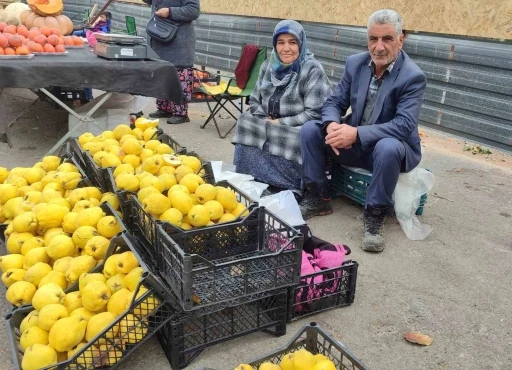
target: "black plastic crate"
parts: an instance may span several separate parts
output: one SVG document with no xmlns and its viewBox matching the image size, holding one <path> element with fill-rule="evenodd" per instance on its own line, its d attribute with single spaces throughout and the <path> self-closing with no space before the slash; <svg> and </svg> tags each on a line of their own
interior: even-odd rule
<svg viewBox="0 0 512 370">
<path fill-rule="evenodd" d="M 77 139 L 75 138 L 69 138 L 61 147 L 59 153 L 59 157 L 72 160 L 73 163 L 80 169 L 80 173 L 85 177 L 86 176 L 85 171 L 86 167 L 85 162 L 83 155 L 84 154 Z"/>
<path fill-rule="evenodd" d="M 191 314 L 177 314 L 159 331 L 157 335 L 162 348 L 173 370 L 181 369 L 189 365 L 202 351 L 210 346 L 259 331 L 264 331 L 277 336 L 286 334 L 286 308 L 287 294 L 285 289 L 275 292 L 267 292 L 265 296 L 257 298 L 245 303 L 229 305 L 221 308 L 205 312 L 197 311 Z"/>
<path fill-rule="evenodd" d="M 104 192 L 109 191 L 107 179 L 108 174 L 107 172 L 107 168 L 102 168 L 95 163 L 92 156 L 89 152 L 84 150 L 83 154 L 85 166 L 85 170 L 87 174 L 90 178 L 94 185 L 99 188 Z"/>
<path fill-rule="evenodd" d="M 345 196 L 360 205 L 364 206 L 365 202 L 366 202 L 367 190 L 371 182 L 372 176 L 371 174 L 357 172 L 347 167 L 336 164 L 335 163 L 332 168 L 331 188 L 332 196 L 335 197 Z M 423 194 L 420 199 L 420 203 L 416 213 L 418 216 L 423 214 L 424 208 L 427 201 L 427 194 Z"/>
<path fill-rule="evenodd" d="M 295 351 L 304 348 L 313 354 L 323 354 L 335 363 L 336 369 L 343 370 L 369 370 L 366 366 L 347 349 L 343 344 L 339 342 L 319 327 L 315 322 L 305 325 L 287 345 L 281 349 L 249 362 L 255 369 L 264 362 L 269 362 L 279 364 L 284 355 Z"/>
<path fill-rule="evenodd" d="M 6 249 L 5 248 L 5 237 L 4 233 L 8 225 L 6 224 L 0 224 L 0 248 Z"/>
<path fill-rule="evenodd" d="M 300 277 L 300 268 L 303 238 L 298 231 L 263 208 L 254 208 L 248 216 L 240 221 L 182 232 L 176 232 L 176 228 L 169 228 L 169 224 L 157 225 L 157 234 L 156 253 L 158 260 L 160 273 L 176 294 L 184 310 L 189 311 L 202 307 L 298 284 Z"/>
<path fill-rule="evenodd" d="M 48 88 L 48 91 L 57 97 L 61 101 L 65 102 L 69 102 L 79 100 L 83 103 L 88 102 L 86 95 L 85 88 L 78 88 L 68 87 L 54 86 Z"/>
<path fill-rule="evenodd" d="M 173 139 L 173 138 L 166 134 L 162 134 L 158 136 L 158 140 L 165 144 L 169 145 L 173 150 L 175 155 L 180 155 L 184 153 L 186 153 L 186 148 Z"/>
<path fill-rule="evenodd" d="M 175 312 L 171 303 L 175 299 L 167 293 L 168 291 L 164 284 L 154 275 L 148 269 L 143 260 L 137 252 L 130 237 L 125 233 L 121 233 L 112 240 L 107 256 L 117 253 L 121 253 L 129 250 L 135 253 L 141 266 L 144 270 L 139 285 L 135 291 L 134 298 L 143 286 L 147 291 L 133 301 L 129 309 L 123 313 L 110 325 L 80 350 L 75 356 L 61 363 L 47 367 L 41 370 L 53 369 L 57 370 L 70 369 L 114 369 L 137 348 L 145 342 L 163 327 L 173 316 Z M 21 369 L 22 352 L 19 342 L 20 334 L 19 327 L 22 320 L 34 309 L 31 305 L 15 309 L 6 317 L 7 333 L 14 361 L 14 369 Z M 117 331 L 117 326 L 123 321 L 129 326 L 143 328 L 135 335 L 142 336 L 141 340 L 135 343 L 130 343 L 130 335 L 133 339 L 133 329 L 121 336 L 114 336 Z M 107 346 L 102 356 L 93 358 L 89 349 L 93 347 L 98 347 L 99 342 Z M 96 267 L 95 272 L 103 271 L 103 265 Z"/>
<path fill-rule="evenodd" d="M 70 138 L 63 144 L 59 150 L 58 156 L 61 158 L 61 163 L 70 163 L 76 166 L 82 178 L 77 187 L 82 187 L 93 186 L 92 182 L 87 175 L 85 169 L 86 169 L 77 140 L 73 138 Z"/>
<path fill-rule="evenodd" d="M 355 261 L 346 261 L 339 267 L 325 270 L 311 274 L 301 276 L 300 282 L 298 286 L 294 286 L 289 288 L 288 320 L 289 322 L 324 311 L 340 307 L 351 305 L 354 301 L 356 286 L 358 263 Z"/>
</svg>

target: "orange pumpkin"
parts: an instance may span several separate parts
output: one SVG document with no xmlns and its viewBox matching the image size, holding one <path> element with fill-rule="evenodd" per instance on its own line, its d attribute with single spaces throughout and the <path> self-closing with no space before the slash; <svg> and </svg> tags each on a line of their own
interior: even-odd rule
<svg viewBox="0 0 512 370">
<path fill-rule="evenodd" d="M 34 13 L 31 11 L 29 15 L 24 19 L 26 20 L 22 23 L 30 30 L 33 26 L 34 28 L 33 21 L 40 16 L 35 13 Z"/>
<path fill-rule="evenodd" d="M 55 18 L 58 22 L 60 26 L 58 29 L 59 29 L 62 35 L 68 35 L 72 34 L 74 29 L 72 21 L 67 16 L 63 15 L 60 15 L 55 17 Z"/>
<path fill-rule="evenodd" d="M 61 0 L 27 0 L 27 3 L 33 12 L 44 17 L 47 16 L 57 16 L 61 14 L 63 10 L 64 6 Z"/>
<path fill-rule="evenodd" d="M 29 30 L 35 27 L 41 29 L 44 27 L 48 27 L 50 30 L 55 29 L 59 31 L 61 35 L 67 35 L 72 34 L 73 30 L 73 24 L 71 20 L 66 16 L 62 15 L 54 16 L 48 16 L 44 17 L 32 12 L 26 17 L 24 24 Z"/>
<path fill-rule="evenodd" d="M 24 10 L 20 15 L 20 20 L 21 24 L 26 24 L 26 20 L 28 17 L 32 12 L 31 10 Z"/>
</svg>

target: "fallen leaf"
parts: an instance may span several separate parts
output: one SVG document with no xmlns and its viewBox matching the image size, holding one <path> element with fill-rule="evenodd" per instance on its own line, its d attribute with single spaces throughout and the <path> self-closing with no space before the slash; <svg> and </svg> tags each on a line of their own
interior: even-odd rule
<svg viewBox="0 0 512 370">
<path fill-rule="evenodd" d="M 428 346 L 432 344 L 433 340 L 432 338 L 426 335 L 420 333 L 412 332 L 408 332 L 404 333 L 404 338 L 409 342 L 425 346 Z"/>
<path fill-rule="evenodd" d="M 459 168 L 455 170 L 457 171 L 455 172 L 461 172 L 461 169 Z"/>
<path fill-rule="evenodd" d="M 425 136 L 425 133 L 423 131 L 419 131 L 419 136 L 421 137 Z"/>
</svg>

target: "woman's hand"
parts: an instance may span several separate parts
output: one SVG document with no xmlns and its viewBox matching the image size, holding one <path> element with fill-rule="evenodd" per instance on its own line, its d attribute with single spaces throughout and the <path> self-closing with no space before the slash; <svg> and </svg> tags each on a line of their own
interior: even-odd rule
<svg viewBox="0 0 512 370">
<path fill-rule="evenodd" d="M 267 116 L 266 121 L 273 124 L 279 124 L 279 119 L 271 119 L 269 116 L 268 118 Z"/>
<path fill-rule="evenodd" d="M 168 18 L 170 14 L 170 9 L 168 8 L 161 8 L 155 12 L 156 15 L 163 18 Z"/>
</svg>

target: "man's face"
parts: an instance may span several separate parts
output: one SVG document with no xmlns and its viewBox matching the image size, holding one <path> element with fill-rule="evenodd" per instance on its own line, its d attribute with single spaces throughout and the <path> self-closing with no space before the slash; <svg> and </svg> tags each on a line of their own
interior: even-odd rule
<svg viewBox="0 0 512 370">
<path fill-rule="evenodd" d="M 391 24 L 377 24 L 373 23 L 368 30 L 368 48 L 370 52 L 372 60 L 376 66 L 380 68 L 385 67 L 392 63 L 396 58 L 403 44 L 404 36 L 397 34 L 395 26 Z"/>
</svg>

